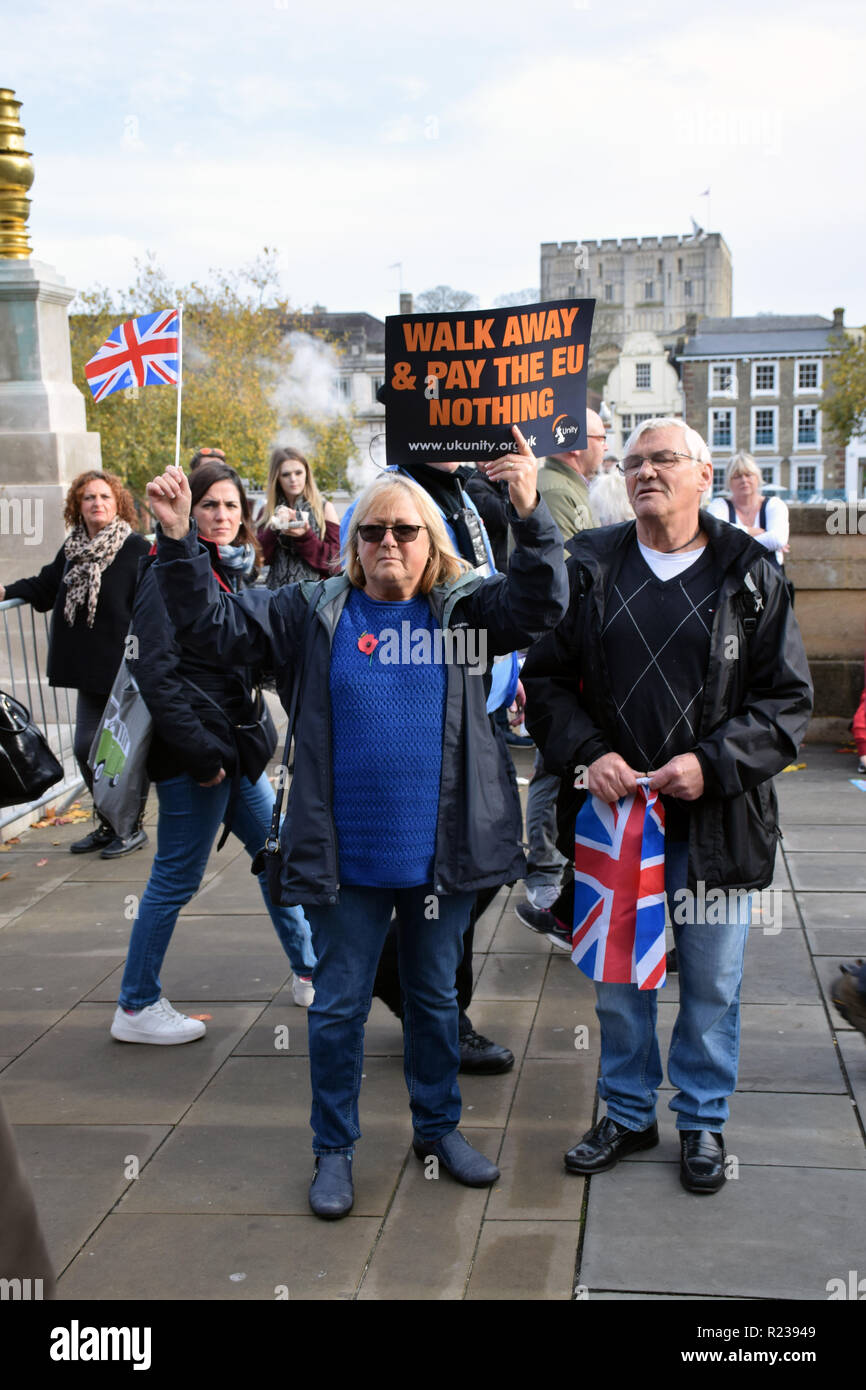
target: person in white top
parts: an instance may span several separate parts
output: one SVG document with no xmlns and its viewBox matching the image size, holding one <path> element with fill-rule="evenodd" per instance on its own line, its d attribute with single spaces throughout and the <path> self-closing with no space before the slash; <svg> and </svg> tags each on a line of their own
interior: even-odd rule
<svg viewBox="0 0 866 1390">
<path fill-rule="evenodd" d="M 726 483 L 731 495 L 730 501 L 724 497 L 717 497 L 706 508 L 711 514 L 734 525 L 752 536 L 773 555 L 778 566 L 782 567 L 784 553 L 788 551 L 789 525 L 788 508 L 782 499 L 776 496 L 764 497 L 762 493 L 763 479 L 752 455 L 741 452 L 734 456 L 726 474 Z"/>
</svg>

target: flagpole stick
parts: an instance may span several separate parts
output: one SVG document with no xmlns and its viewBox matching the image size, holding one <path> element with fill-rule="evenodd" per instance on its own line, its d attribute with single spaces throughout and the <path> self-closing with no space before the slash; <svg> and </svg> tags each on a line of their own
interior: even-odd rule
<svg viewBox="0 0 866 1390">
<path fill-rule="evenodd" d="M 177 394 L 176 431 L 176 443 L 175 466 L 179 467 L 181 419 L 182 385 L 183 378 L 182 363 L 183 333 L 183 303 L 182 298 L 179 302 L 178 325 L 178 371 Z"/>
</svg>

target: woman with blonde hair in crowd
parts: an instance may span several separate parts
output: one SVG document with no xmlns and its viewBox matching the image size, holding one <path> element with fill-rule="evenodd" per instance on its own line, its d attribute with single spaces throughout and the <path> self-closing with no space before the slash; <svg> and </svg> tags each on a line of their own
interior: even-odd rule
<svg viewBox="0 0 866 1390">
<path fill-rule="evenodd" d="M 264 560 L 269 567 L 267 587 L 275 590 L 284 584 L 329 576 L 339 568 L 339 522 L 336 510 L 330 502 L 322 500 L 309 463 L 297 449 L 278 448 L 273 451 L 270 465 L 264 523 L 257 532 Z"/>
<path fill-rule="evenodd" d="M 190 494 L 181 472 L 172 468 L 148 485 L 148 496 L 162 527 L 154 571 L 180 640 L 216 665 L 261 664 L 274 669 L 282 704 L 296 709 L 294 771 L 282 830 L 282 898 L 303 904 L 313 932 L 315 998 L 308 1017 L 316 1170 L 309 1201 L 317 1217 L 345 1217 L 353 1202 L 352 1166 L 363 1065 L 364 1030 L 380 955 L 395 908 L 404 1013 L 404 1068 L 414 1123 L 413 1150 L 468 1186 L 489 1186 L 500 1175 L 497 1167 L 460 1135 L 459 1018 L 455 981 L 470 913 L 478 891 L 512 881 L 523 872 L 520 800 L 487 715 L 484 673 L 495 656 L 527 644 L 560 621 L 568 595 L 561 536 L 536 488 L 537 462 L 516 426 L 512 431 L 520 450 L 484 464 L 489 476 L 507 481 L 515 546 L 508 572 L 484 579 L 455 554 L 433 499 L 410 478 L 386 473 L 359 497 L 347 535 L 345 574 L 322 583 L 228 596 L 220 591 L 190 520 Z"/>
<path fill-rule="evenodd" d="M 726 482 L 731 498 L 716 497 L 707 508 L 710 514 L 733 525 L 749 534 L 769 552 L 769 557 L 781 570 L 784 553 L 788 550 L 789 522 L 788 508 L 783 500 L 777 496 L 763 497 L 764 480 L 754 458 L 747 453 L 741 452 L 735 455 L 727 469 Z"/>
</svg>

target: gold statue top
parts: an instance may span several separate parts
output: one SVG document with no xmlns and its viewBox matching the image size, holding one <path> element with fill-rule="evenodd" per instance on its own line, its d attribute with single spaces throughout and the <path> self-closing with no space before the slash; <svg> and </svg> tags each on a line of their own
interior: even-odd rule
<svg viewBox="0 0 866 1390">
<path fill-rule="evenodd" d="M 19 121 L 21 103 L 16 100 L 13 89 L 0 88 L 0 258 L 25 259 L 31 255 L 27 229 L 30 201 L 25 195 L 32 184 L 34 176 L 30 153 L 24 149 L 24 130 Z"/>
</svg>

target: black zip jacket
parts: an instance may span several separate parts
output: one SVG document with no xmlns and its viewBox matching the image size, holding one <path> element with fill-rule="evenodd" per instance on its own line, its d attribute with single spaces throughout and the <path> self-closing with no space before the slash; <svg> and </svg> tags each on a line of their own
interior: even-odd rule
<svg viewBox="0 0 866 1390">
<path fill-rule="evenodd" d="M 30 603 L 38 612 L 52 609 L 47 672 L 50 685 L 75 689 L 107 697 L 119 669 L 132 612 L 139 562 L 149 552 L 150 544 L 142 535 L 132 532 L 102 575 L 93 628 L 87 626 L 85 604 L 79 606 L 72 627 L 63 613 L 67 590 L 62 580 L 67 567 L 66 555 L 62 546 L 53 560 L 35 576 L 17 581 L 4 587 L 6 599 L 18 598 Z"/>
<path fill-rule="evenodd" d="M 253 719 L 251 692 L 256 672 L 245 666 L 234 668 L 207 658 L 179 641 L 166 610 L 154 570 L 156 551 L 142 560 L 133 613 L 133 635 L 138 639 L 138 656 L 128 662 L 153 720 L 153 734 L 147 765 L 149 779 L 156 783 L 186 772 L 200 783 L 211 781 L 223 767 L 230 778 L 238 769 L 255 781 L 269 761 L 271 749 L 264 750 L 260 765 L 238 768 L 238 750 L 231 726 Z M 218 587 L 220 581 L 233 590 L 232 574 L 220 566 L 217 546 L 199 541 Z"/>
<path fill-rule="evenodd" d="M 288 709 L 295 680 L 299 679 L 299 708 L 295 730 L 294 771 L 282 830 L 282 901 L 294 903 L 335 903 L 338 899 L 338 855 L 333 808 L 329 675 L 333 635 L 351 586 L 343 575 L 311 585 L 288 585 L 274 592 L 258 589 L 233 597 L 221 592 L 193 529 L 181 542 L 159 536 L 156 573 L 168 611 L 184 645 L 216 664 L 259 664 L 275 669 L 278 694 Z M 503 758 L 485 708 L 485 679 L 456 661 L 447 666 L 446 702 L 433 882 L 436 893 L 474 892 L 519 878 L 525 872 L 520 805 L 513 769 Z M 516 542 L 508 573 L 484 579 L 472 572 L 428 595 L 437 623 L 443 630 L 463 625 L 486 632 L 488 658 L 515 650 L 554 625 L 565 611 L 567 584 L 560 535 L 542 499 L 532 514 L 522 521 L 511 508 L 510 519 Z M 372 748 L 377 757 L 399 756 L 400 750 Z"/>
<path fill-rule="evenodd" d="M 702 511 L 699 518 L 723 574 L 711 637 L 699 736 L 693 751 L 701 762 L 706 790 L 689 808 L 689 886 L 756 889 L 771 883 L 778 838 L 776 795 L 771 778 L 796 756 L 812 711 L 812 687 L 805 652 L 785 579 L 751 537 Z M 563 794 L 559 805 L 563 852 L 573 854 L 574 816 L 587 793 L 572 789 L 575 766 L 587 766 L 607 752 L 617 751 L 615 712 L 601 638 L 606 601 L 636 530 L 634 521 L 581 533 L 567 544 L 570 605 L 558 627 L 532 648 L 521 672 L 527 699 L 527 725 L 543 755 L 545 767 L 563 778 Z"/>
</svg>

